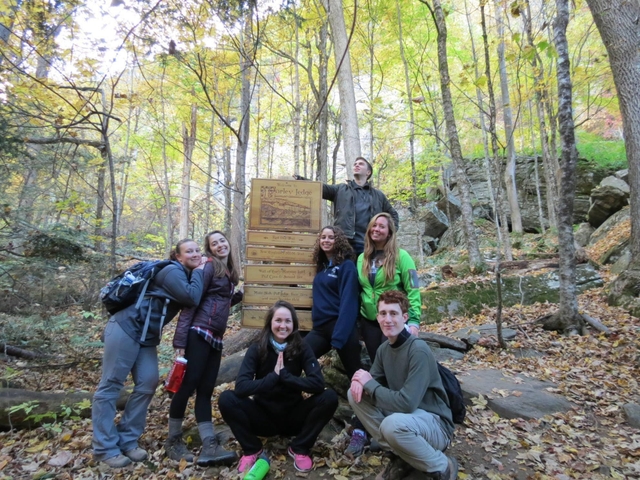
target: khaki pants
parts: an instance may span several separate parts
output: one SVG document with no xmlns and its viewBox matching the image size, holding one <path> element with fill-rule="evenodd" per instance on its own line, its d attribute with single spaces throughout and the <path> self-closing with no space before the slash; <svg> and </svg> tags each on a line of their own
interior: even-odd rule
<svg viewBox="0 0 640 480">
<path fill-rule="evenodd" d="M 364 395 L 360 403 L 356 403 L 349 390 L 348 395 L 349 402 L 355 413 L 366 429 L 380 444 L 382 448 L 390 450 L 416 469 L 423 472 L 432 473 L 445 471 L 448 465 L 447 457 L 442 453 L 449 445 L 450 440 L 438 416 L 420 409 L 410 413 L 400 413 L 386 412 L 372 404 L 369 397 Z"/>
</svg>

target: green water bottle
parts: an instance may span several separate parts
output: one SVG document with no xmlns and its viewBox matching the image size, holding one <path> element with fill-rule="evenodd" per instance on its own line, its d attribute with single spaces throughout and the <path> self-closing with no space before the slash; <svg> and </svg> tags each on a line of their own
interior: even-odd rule
<svg viewBox="0 0 640 480">
<path fill-rule="evenodd" d="M 268 459 L 265 455 L 261 455 L 256 462 L 243 478 L 243 480 L 261 480 L 265 478 L 268 473 L 270 468 L 270 464 Z"/>
</svg>

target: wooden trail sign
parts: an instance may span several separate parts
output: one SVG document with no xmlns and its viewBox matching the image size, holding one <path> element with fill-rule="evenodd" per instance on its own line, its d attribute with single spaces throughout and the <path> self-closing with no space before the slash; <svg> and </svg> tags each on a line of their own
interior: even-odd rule
<svg viewBox="0 0 640 480">
<path fill-rule="evenodd" d="M 292 247 L 313 248 L 317 238 L 317 234 L 297 233 L 269 232 L 257 231 L 247 231 L 247 245 L 260 245 L 282 247 Z"/>
<path fill-rule="evenodd" d="M 297 284 L 295 285 L 306 284 L 312 284 L 316 271 L 316 266 L 281 265 L 245 265 L 245 284 L 265 284 L 286 285 Z"/>
<path fill-rule="evenodd" d="M 256 286 L 246 286 L 244 289 L 244 296 L 243 301 L 248 305 L 255 305 L 270 306 L 279 300 L 284 300 L 290 303 L 295 307 L 312 308 L 312 289 L 303 287 L 278 287 Z"/>
<path fill-rule="evenodd" d="M 293 248 L 275 248 L 248 246 L 246 252 L 246 257 L 248 261 L 263 261 L 283 263 L 292 263 L 313 264 L 313 250 Z"/>
<path fill-rule="evenodd" d="M 268 309 L 247 308 L 243 308 L 242 315 L 242 326 L 248 328 L 263 328 Z M 301 310 L 295 309 L 298 317 L 300 330 L 312 330 L 311 310 Z"/>
<path fill-rule="evenodd" d="M 249 228 L 260 230 L 280 230 L 296 232 L 316 232 L 320 229 L 321 215 L 322 186 L 321 182 L 279 180 L 269 179 L 253 179 L 250 196 Z"/>
</svg>

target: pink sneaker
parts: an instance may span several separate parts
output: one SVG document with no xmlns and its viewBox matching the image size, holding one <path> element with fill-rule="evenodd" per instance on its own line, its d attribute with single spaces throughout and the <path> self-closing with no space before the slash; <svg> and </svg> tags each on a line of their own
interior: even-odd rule
<svg viewBox="0 0 640 480">
<path fill-rule="evenodd" d="M 289 446 L 288 450 L 288 454 L 294 459 L 294 465 L 296 469 L 301 472 L 310 472 L 313 468 L 313 461 L 310 456 L 301 454 L 296 454 Z"/>
<path fill-rule="evenodd" d="M 241 473 L 248 472 L 251 468 L 256 462 L 259 456 L 262 454 L 263 450 L 261 450 L 255 454 L 249 455 L 243 455 L 239 461 L 238 470 Z"/>
</svg>

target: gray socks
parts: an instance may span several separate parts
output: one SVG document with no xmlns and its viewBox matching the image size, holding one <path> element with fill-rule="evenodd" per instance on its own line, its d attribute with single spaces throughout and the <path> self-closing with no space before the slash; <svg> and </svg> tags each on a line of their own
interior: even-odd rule
<svg viewBox="0 0 640 480">
<path fill-rule="evenodd" d="M 181 436 L 182 434 L 182 428 L 183 420 L 182 418 L 178 419 L 176 419 L 169 417 L 169 435 L 168 433 L 169 438 L 172 438 L 176 436 Z"/>
<path fill-rule="evenodd" d="M 210 421 L 208 422 L 201 422 L 197 424 L 198 429 L 201 440 L 204 441 L 204 439 L 209 437 L 213 437 L 214 433 L 213 425 Z"/>
</svg>

